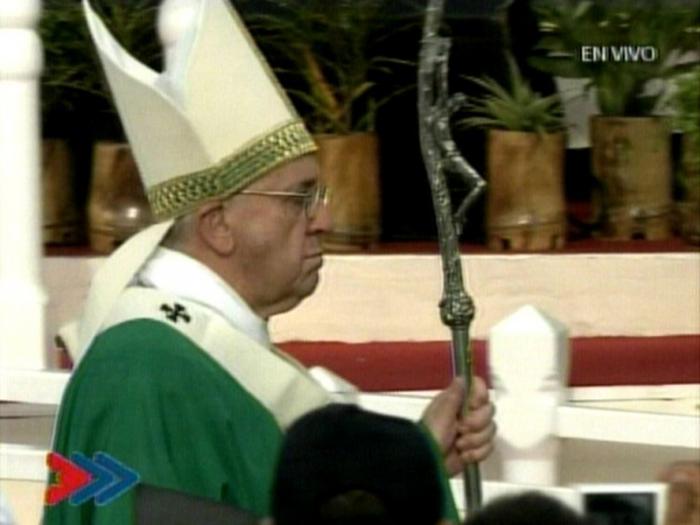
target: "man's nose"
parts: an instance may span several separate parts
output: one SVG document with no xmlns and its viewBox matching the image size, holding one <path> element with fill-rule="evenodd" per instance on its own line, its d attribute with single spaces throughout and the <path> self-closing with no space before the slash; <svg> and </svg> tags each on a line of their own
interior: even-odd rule
<svg viewBox="0 0 700 525">
<path fill-rule="evenodd" d="M 329 204 L 324 204 L 319 207 L 317 212 L 309 223 L 309 228 L 312 233 L 325 233 L 331 231 L 333 226 L 332 214 Z"/>
</svg>

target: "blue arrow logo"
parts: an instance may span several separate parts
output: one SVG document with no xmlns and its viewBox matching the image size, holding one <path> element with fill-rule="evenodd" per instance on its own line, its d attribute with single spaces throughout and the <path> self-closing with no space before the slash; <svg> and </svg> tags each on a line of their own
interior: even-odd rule
<svg viewBox="0 0 700 525">
<path fill-rule="evenodd" d="M 70 503 L 74 505 L 80 505 L 94 497 L 95 504 L 99 506 L 107 504 L 120 496 L 135 485 L 140 479 L 139 475 L 134 471 L 104 452 L 97 452 L 91 460 L 82 453 L 76 452 L 71 455 L 71 461 L 78 466 L 89 473 L 91 477 L 90 482 L 71 495 Z"/>
<path fill-rule="evenodd" d="M 70 503 L 74 505 L 79 505 L 84 503 L 111 484 L 114 480 L 114 476 L 110 471 L 91 461 L 88 457 L 81 453 L 77 452 L 71 455 L 71 461 L 84 470 L 90 473 L 91 477 L 91 482 L 70 496 Z"/>
<path fill-rule="evenodd" d="M 116 482 L 107 487 L 106 489 L 96 494 L 95 501 L 96 505 L 104 505 L 115 499 L 132 487 L 137 484 L 140 478 L 138 473 L 124 465 L 111 456 L 103 452 L 97 452 L 94 457 L 94 461 L 112 472 L 116 478 Z"/>
</svg>

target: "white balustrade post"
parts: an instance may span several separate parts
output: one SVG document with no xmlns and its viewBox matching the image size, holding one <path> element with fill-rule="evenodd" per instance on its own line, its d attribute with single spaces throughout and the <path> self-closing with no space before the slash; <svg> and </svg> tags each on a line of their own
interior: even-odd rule
<svg viewBox="0 0 700 525">
<path fill-rule="evenodd" d="M 164 50 L 165 68 L 167 71 L 172 66 L 175 49 L 175 45 L 184 32 L 194 21 L 200 0 L 163 0 L 160 5 L 158 13 L 157 26 L 158 34 Z"/>
<path fill-rule="evenodd" d="M 496 417 L 498 428 L 497 446 L 502 462 L 503 481 L 515 483 L 545 486 L 557 485 L 558 471 L 559 441 L 556 435 L 557 407 L 565 400 L 568 380 L 568 333 L 566 327 L 533 306 L 528 305 L 521 308 L 492 328 L 489 339 L 489 356 L 491 379 L 495 391 Z"/>
<path fill-rule="evenodd" d="M 39 91 L 38 81 L 43 63 L 41 42 L 36 29 L 41 5 L 40 0 L 0 0 L 0 368 L 38 370 L 46 368 L 47 347 L 44 330 L 44 310 L 46 298 L 41 279 L 42 242 L 41 237 L 40 156 Z"/>
</svg>

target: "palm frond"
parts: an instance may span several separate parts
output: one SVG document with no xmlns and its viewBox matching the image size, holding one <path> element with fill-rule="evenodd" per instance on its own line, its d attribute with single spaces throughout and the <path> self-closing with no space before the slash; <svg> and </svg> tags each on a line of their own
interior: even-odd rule
<svg viewBox="0 0 700 525">
<path fill-rule="evenodd" d="M 395 91 L 396 68 L 415 67 L 415 63 L 377 54 L 374 39 L 388 36 L 382 29 L 387 26 L 384 14 L 385 4 L 384 0 L 307 0 L 291 2 L 286 0 L 256 0 L 256 13 L 243 13 L 256 41 L 271 60 L 274 69 L 283 76 L 283 80 L 300 112 L 314 131 L 343 128 L 349 131 L 365 131 L 373 128 L 377 108 L 385 103 L 384 94 Z M 399 30 L 405 30 L 407 24 L 399 24 Z M 300 86 L 306 86 L 306 93 L 302 95 Z"/>
<path fill-rule="evenodd" d="M 509 87 L 504 87 L 491 77 L 466 77 L 469 81 L 482 88 L 485 94 L 469 98 L 462 108 L 467 116 L 457 121 L 458 126 L 467 127 L 496 128 L 517 131 L 534 131 L 540 133 L 563 129 L 563 111 L 559 95 L 543 96 L 533 91 L 527 82 L 521 75 L 514 60 L 509 57 Z"/>
</svg>

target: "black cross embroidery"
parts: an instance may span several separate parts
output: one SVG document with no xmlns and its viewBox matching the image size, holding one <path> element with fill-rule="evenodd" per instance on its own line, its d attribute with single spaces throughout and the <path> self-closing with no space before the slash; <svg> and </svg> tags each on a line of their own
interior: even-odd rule
<svg viewBox="0 0 700 525">
<path fill-rule="evenodd" d="M 187 323 L 189 323 L 191 319 L 187 313 L 185 307 L 178 303 L 174 303 L 173 307 L 166 304 L 162 304 L 160 308 L 161 311 L 166 312 L 166 318 L 176 323 L 181 318 Z"/>
</svg>

